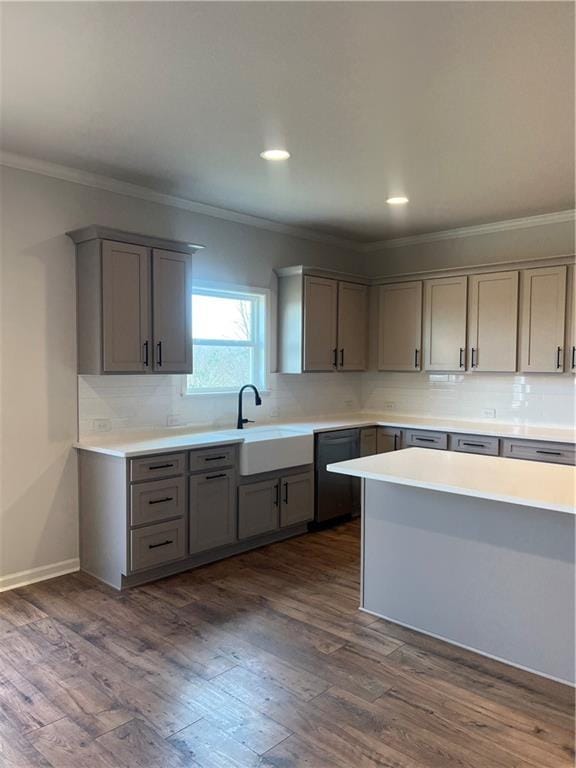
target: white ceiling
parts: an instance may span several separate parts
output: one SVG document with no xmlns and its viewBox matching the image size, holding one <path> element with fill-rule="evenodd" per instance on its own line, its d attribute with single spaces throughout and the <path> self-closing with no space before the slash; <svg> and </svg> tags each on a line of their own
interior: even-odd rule
<svg viewBox="0 0 576 768">
<path fill-rule="evenodd" d="M 2 3 L 2 146 L 5 150 L 109 176 L 194 200 L 364 242 L 574 208 L 574 6 L 567 2 L 196 3 Z M 258 157 L 260 150 L 272 146 L 286 146 L 293 155 L 288 164 L 271 166 Z M 406 193 L 412 202 L 404 209 L 389 209 L 384 199 Z"/>
</svg>

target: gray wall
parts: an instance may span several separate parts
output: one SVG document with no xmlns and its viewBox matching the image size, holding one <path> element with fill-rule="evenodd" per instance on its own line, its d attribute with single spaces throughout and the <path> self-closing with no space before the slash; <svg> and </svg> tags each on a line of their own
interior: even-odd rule
<svg viewBox="0 0 576 768">
<path fill-rule="evenodd" d="M 172 238 L 206 243 L 207 249 L 195 261 L 195 278 L 220 280 L 273 288 L 273 267 L 306 263 L 350 271 L 359 269 L 359 256 L 338 248 L 193 213 L 23 171 L 2 167 L 0 181 L 2 222 L 0 265 L 0 462 L 0 589 L 3 576 L 76 559 L 78 531 L 76 460 L 72 446 L 77 430 L 77 379 L 75 369 L 75 293 L 74 244 L 63 234 L 68 230 L 95 223 Z"/>
<path fill-rule="evenodd" d="M 366 255 L 366 267 L 370 276 L 382 276 L 446 268 L 462 268 L 480 265 L 488 265 L 514 260 L 537 259 L 549 256 L 573 255 L 575 251 L 574 222 L 561 222 L 485 234 L 462 237 L 434 242 L 384 248 Z"/>
</svg>

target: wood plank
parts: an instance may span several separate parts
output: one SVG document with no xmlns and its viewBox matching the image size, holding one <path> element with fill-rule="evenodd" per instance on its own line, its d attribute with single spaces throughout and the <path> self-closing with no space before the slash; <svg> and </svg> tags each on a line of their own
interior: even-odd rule
<svg viewBox="0 0 576 768">
<path fill-rule="evenodd" d="M 355 522 L 250 552 L 120 594 L 80 573 L 11 591 L 0 620 L 0 764 L 9 768 L 122 768 L 158 766 L 325 768 L 564 768 L 574 762 L 572 690 L 359 612 L 359 523 Z"/>
</svg>

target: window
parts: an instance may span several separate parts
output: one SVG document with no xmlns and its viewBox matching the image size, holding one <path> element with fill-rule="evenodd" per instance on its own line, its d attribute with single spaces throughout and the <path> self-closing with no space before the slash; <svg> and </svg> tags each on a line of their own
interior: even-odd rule
<svg viewBox="0 0 576 768">
<path fill-rule="evenodd" d="M 266 292 L 247 289 L 230 290 L 219 288 L 194 288 L 192 295 L 192 320 L 194 373 L 187 376 L 186 389 L 187 394 L 210 392 L 214 393 L 235 392 L 244 384 L 251 383 L 264 390 L 266 386 Z"/>
</svg>

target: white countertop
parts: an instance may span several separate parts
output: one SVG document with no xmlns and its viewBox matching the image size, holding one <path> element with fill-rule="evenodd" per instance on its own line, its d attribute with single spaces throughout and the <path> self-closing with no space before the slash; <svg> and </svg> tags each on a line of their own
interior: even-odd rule
<svg viewBox="0 0 576 768">
<path fill-rule="evenodd" d="M 328 465 L 327 469 L 332 472 L 368 479 L 497 501 L 550 510 L 576 515 L 575 501 L 576 489 L 576 467 L 567 466 L 505 458 L 419 448 L 410 448 Z"/>
<path fill-rule="evenodd" d="M 319 417 L 315 419 L 260 423 L 255 427 L 286 428 L 307 434 L 340 429 L 377 425 L 446 431 L 458 433 L 562 442 L 575 442 L 575 429 L 529 425 L 513 425 L 492 421 L 465 421 L 457 419 L 436 418 L 403 414 L 369 413 L 355 413 Z M 124 458 L 134 457 L 154 453 L 165 453 L 195 448 L 243 442 L 251 427 L 244 430 L 203 430 L 179 427 L 170 429 L 139 431 L 125 431 L 121 433 L 90 436 L 74 444 L 77 449 L 91 451 Z"/>
</svg>

